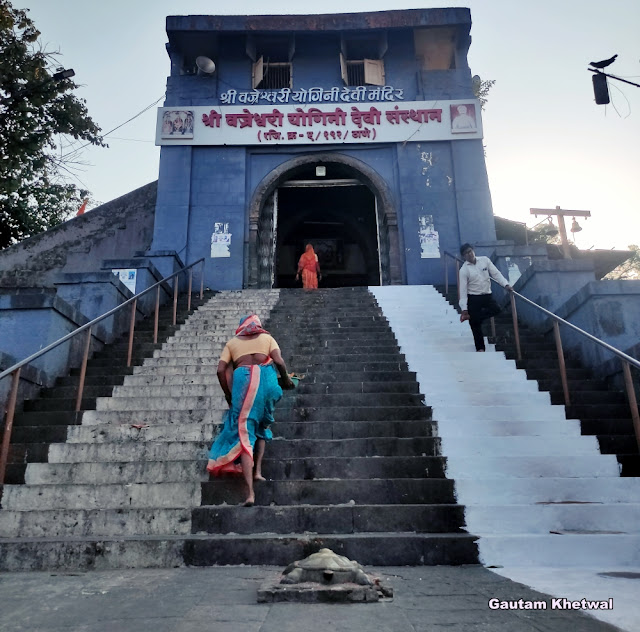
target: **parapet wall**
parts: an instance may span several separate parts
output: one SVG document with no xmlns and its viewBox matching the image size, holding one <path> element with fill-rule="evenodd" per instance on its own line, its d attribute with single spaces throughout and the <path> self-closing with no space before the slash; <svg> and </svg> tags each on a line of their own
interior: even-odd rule
<svg viewBox="0 0 640 632">
<path fill-rule="evenodd" d="M 157 189 L 157 182 L 153 182 L 65 222 L 59 226 L 0 251 L 0 287 L 53 287 L 57 277 L 62 273 L 98 271 L 104 259 L 129 258 L 137 252 L 147 250 L 152 240 Z"/>
</svg>

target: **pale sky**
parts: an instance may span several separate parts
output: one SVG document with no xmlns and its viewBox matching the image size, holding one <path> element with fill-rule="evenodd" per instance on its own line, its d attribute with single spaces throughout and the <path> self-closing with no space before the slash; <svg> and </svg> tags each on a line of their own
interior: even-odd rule
<svg viewBox="0 0 640 632">
<path fill-rule="evenodd" d="M 541 0 L 526 3 L 519 0 L 447 0 L 443 2 L 390 0 L 327 0 L 315 3 L 285 0 L 220 2 L 215 0 L 109 0 L 12 0 L 15 8 L 28 8 L 48 48 L 61 51 L 61 64 L 76 71 L 77 95 L 86 100 L 90 115 L 106 133 L 164 96 L 169 66 L 166 45 L 165 19 L 167 15 L 324 13 L 357 12 L 415 8 L 470 7 L 473 25 L 469 62 L 473 74 L 496 81 L 483 116 L 488 173 L 495 215 L 533 225 L 538 221 L 529 212 L 530 207 L 591 210 L 592 218 L 580 222 L 584 230 L 575 237 L 579 248 L 621 248 L 640 243 L 640 210 L 638 200 L 640 161 L 640 88 L 610 81 L 611 105 L 598 107 L 594 101 L 588 63 L 619 54 L 608 72 L 640 84 L 640 2 L 636 0 Z M 89 189 L 97 201 L 106 202 L 158 178 L 159 148 L 154 146 L 156 106 L 108 136 L 109 149 L 87 148 L 82 157 L 87 164 L 77 175 L 76 183 Z"/>
</svg>

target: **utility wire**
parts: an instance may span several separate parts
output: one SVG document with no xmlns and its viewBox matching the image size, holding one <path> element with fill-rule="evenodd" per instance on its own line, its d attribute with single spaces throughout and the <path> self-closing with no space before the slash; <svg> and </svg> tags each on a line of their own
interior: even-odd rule
<svg viewBox="0 0 640 632">
<path fill-rule="evenodd" d="M 161 97 L 149 105 L 129 119 L 102 135 L 102 139 L 106 137 L 110 134 L 119 129 L 130 122 L 134 120 L 153 107 L 163 99 L 165 98 L 164 93 Z M 74 150 L 73 150 L 68 153 L 61 156 L 62 159 L 68 159 L 81 150 L 93 143 L 88 142 Z"/>
</svg>

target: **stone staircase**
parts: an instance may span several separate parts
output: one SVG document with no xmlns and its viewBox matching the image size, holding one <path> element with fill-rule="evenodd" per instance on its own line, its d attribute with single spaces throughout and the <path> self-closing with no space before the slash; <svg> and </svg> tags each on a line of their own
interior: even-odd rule
<svg viewBox="0 0 640 632">
<path fill-rule="evenodd" d="M 460 325 L 458 313 L 430 286 L 396 287 L 371 288 L 390 323 L 411 370 L 415 371 L 425 397 L 432 407 L 447 464 L 446 474 L 455 480 L 456 498 L 465 508 L 466 529 L 479 536 L 478 545 L 481 563 L 494 566 L 638 566 L 640 562 L 640 478 L 620 478 L 618 461 L 613 454 L 600 454 L 596 437 L 580 435 L 580 421 L 566 418 L 564 406 L 551 403 L 549 393 L 538 391 L 538 384 L 490 344 L 486 354 L 475 353 L 468 325 Z"/>
<path fill-rule="evenodd" d="M 45 451 L 40 461 L 27 463 L 23 484 L 4 485 L 0 518 L 0 570 L 69 570 L 226 564 L 287 564 L 324 547 L 370 565 L 462 564 L 579 566 L 595 562 L 613 566 L 640 565 L 640 479 L 620 477 L 616 456 L 600 454 L 595 436 L 581 436 L 579 421 L 565 418 L 565 411 L 491 345 L 487 354 L 475 354 L 469 328 L 459 323 L 457 312 L 430 286 L 339 289 L 221 292 L 198 309 L 165 343 L 114 387 L 111 397 L 95 393 L 95 409 L 84 411 Z M 276 411 L 275 438 L 267 447 L 263 471 L 268 480 L 256 486 L 256 507 L 237 506 L 244 498 L 240 480 L 209 480 L 205 472 L 206 453 L 226 406 L 215 375 L 219 354 L 243 314 L 256 311 L 280 344 L 289 369 L 305 375 L 296 391 L 286 392 Z M 33 402 L 36 410 L 23 413 L 27 428 L 35 415 L 58 415 L 45 404 Z M 113 350 L 106 350 L 92 370 L 103 376 L 114 364 L 108 359 Z"/>
<path fill-rule="evenodd" d="M 268 481 L 257 486 L 256 507 L 249 510 L 235 505 L 244 498 L 241 486 L 217 479 L 203 484 L 202 506 L 193 513 L 193 532 L 203 537 L 189 541 L 186 561 L 193 565 L 244 563 L 284 565 L 325 547 L 364 564 L 401 565 L 477 563 L 476 539 L 463 531 L 463 508 L 453 502 L 453 481 L 445 479 L 439 439 L 434 435 L 430 408 L 425 406 L 413 373 L 409 372 L 384 316 L 365 287 L 313 291 L 284 290 L 266 325 L 279 343 L 289 368 L 306 375 L 295 392 L 286 393 L 278 408 L 274 428 L 277 438 L 266 449 L 263 471 Z"/>
<path fill-rule="evenodd" d="M 153 315 L 136 323 L 132 360 L 132 367 L 127 367 L 128 332 L 117 341 L 109 345 L 89 359 L 80 413 L 74 412 L 79 380 L 79 369 L 73 369 L 68 376 L 58 378 L 54 387 L 41 389 L 38 399 L 25 401 L 21 411 L 15 416 L 5 480 L 7 484 L 20 484 L 25 482 L 25 471 L 28 463 L 46 463 L 48 456 L 49 444 L 67 441 L 68 427 L 81 424 L 84 411 L 95 409 L 97 398 L 111 396 L 114 386 L 123 384 L 125 376 L 133 374 L 133 366 L 140 364 L 173 335 L 193 310 L 210 299 L 213 293 L 208 291 L 202 300 L 195 294 L 191 301 L 191 312 L 185 296 L 181 296 L 177 302 L 176 325 L 173 325 L 173 302 L 162 306 L 159 311 L 158 342 L 153 344 Z"/>
<path fill-rule="evenodd" d="M 454 502 L 452 481 L 444 477 L 445 464 L 428 408 L 383 316 L 366 288 L 307 292 L 297 290 L 221 292 L 199 309 L 177 333 L 112 391 L 112 397 L 97 397 L 94 410 L 84 412 L 81 425 L 70 427 L 66 441 L 50 445 L 47 463 L 28 464 L 25 485 L 6 485 L 0 515 L 0 570 L 108 568 L 252 563 L 284 565 L 324 546 L 368 564 L 454 564 L 478 562 L 475 538 L 464 531 L 463 508 Z M 281 346 L 290 369 L 306 375 L 297 391 L 286 393 L 276 412 L 275 439 L 267 448 L 263 471 L 268 480 L 257 487 L 257 505 L 251 509 L 235 505 L 244 498 L 239 480 L 207 480 L 204 469 L 206 452 L 225 405 L 214 373 L 223 344 L 232 334 L 240 316 L 253 310 L 262 316 Z"/>
<path fill-rule="evenodd" d="M 617 390 L 611 390 L 605 380 L 596 378 L 591 370 L 587 368 L 578 360 L 565 352 L 568 384 L 572 403 L 565 409 L 567 418 L 579 419 L 582 434 L 596 437 L 602 454 L 615 454 L 621 468 L 621 476 L 640 476 L 640 457 L 626 394 Z M 496 337 L 489 339 L 495 343 L 496 349 L 503 352 L 507 358 L 515 360 L 517 368 L 524 369 L 529 379 L 537 381 L 540 390 L 549 392 L 552 404 L 565 405 L 555 343 L 552 334 L 544 335 L 531 331 L 525 324 L 520 324 L 521 360 L 516 360 L 516 351 L 511 314 L 508 307 L 495 319 Z M 457 308 L 457 293 L 454 287 L 446 297 L 449 303 Z M 439 291 L 444 294 L 444 288 L 440 286 Z M 489 333 L 489 324 L 484 329 Z"/>
<path fill-rule="evenodd" d="M 0 515 L 0 570 L 69 569 L 182 566 L 185 535 L 190 534 L 191 510 L 200 503 L 200 484 L 205 478 L 206 449 L 223 410 L 224 401 L 214 373 L 223 344 L 234 331 L 240 316 L 249 311 L 267 312 L 277 300 L 278 292 L 218 293 L 203 306 L 142 364 L 131 369 L 122 368 L 121 345 L 113 345 L 92 361 L 87 374 L 101 384 L 112 376 L 115 383 L 124 377 L 122 385 L 115 385 L 111 397 L 96 395 L 92 409 L 78 414 L 58 410 L 64 397 L 44 397 L 25 406 L 28 410 L 16 418 L 17 425 L 32 436 L 48 425 L 65 425 L 66 442 L 55 442 L 40 448 L 38 462 L 27 462 L 23 484 L 4 485 Z M 191 342 L 190 336 L 206 329 L 207 342 Z"/>
</svg>

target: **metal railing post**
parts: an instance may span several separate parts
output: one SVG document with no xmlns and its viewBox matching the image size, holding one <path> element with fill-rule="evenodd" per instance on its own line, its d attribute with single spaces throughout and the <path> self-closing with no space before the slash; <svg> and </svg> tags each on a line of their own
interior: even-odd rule
<svg viewBox="0 0 640 632">
<path fill-rule="evenodd" d="M 75 409 L 76 412 L 80 411 L 86 375 L 86 371 L 90 347 L 91 341 L 91 327 L 89 327 L 87 331 L 87 337 L 85 342 L 82 362 L 80 372 L 79 382 L 77 395 Z"/>
<path fill-rule="evenodd" d="M 192 288 L 193 270 L 191 269 L 189 270 L 188 291 L 188 297 L 187 312 L 190 312 L 191 308 L 191 298 Z"/>
<path fill-rule="evenodd" d="M 460 264 L 458 260 L 456 258 L 456 272 L 457 284 L 457 288 L 458 304 L 460 300 Z"/>
<path fill-rule="evenodd" d="M 200 295 L 200 300 L 204 299 L 203 298 L 204 290 L 204 277 L 205 263 L 203 258 L 202 262 L 201 273 Z"/>
<path fill-rule="evenodd" d="M 135 322 L 137 303 L 137 299 L 132 302 L 132 308 L 130 322 L 130 327 L 128 348 L 127 361 L 127 367 L 131 366 L 134 337 Z"/>
<path fill-rule="evenodd" d="M 443 259 L 445 268 L 445 297 L 449 296 L 448 295 L 449 288 L 448 275 L 448 267 L 447 256 L 445 255 Z"/>
<path fill-rule="evenodd" d="M 633 423 L 633 425 L 639 449 L 640 449 L 640 418 L 634 386 L 628 362 L 622 360 L 625 384 Z"/>
<path fill-rule="evenodd" d="M 567 377 L 565 360 L 563 350 L 559 326 L 558 322 L 554 320 L 553 324 L 555 340 L 562 385 L 564 396 L 564 401 L 566 406 L 570 406 L 570 396 Z"/>
<path fill-rule="evenodd" d="M 495 318 L 491 316 L 490 321 L 492 336 L 495 342 L 496 337 L 496 333 Z"/>
<path fill-rule="evenodd" d="M 516 355 L 518 360 L 522 359 L 521 349 L 520 342 L 519 330 L 515 297 L 513 293 L 510 294 L 512 315 L 514 330 L 514 335 L 516 347 Z"/>
<path fill-rule="evenodd" d="M 178 279 L 177 274 L 174 278 L 174 285 L 173 308 L 173 317 L 172 322 L 173 326 L 176 326 L 177 320 L 177 313 L 178 291 Z"/>
<path fill-rule="evenodd" d="M 158 285 L 156 293 L 155 309 L 154 318 L 154 325 L 153 344 L 157 344 L 158 339 L 159 319 L 159 310 L 160 292 L 160 288 Z"/>
<path fill-rule="evenodd" d="M 9 396 L 2 443 L 0 454 L 0 485 L 4 484 L 6 468 L 8 460 L 10 442 L 16 405 L 21 368 L 17 368 L 12 374 L 12 381 Z"/>
</svg>

